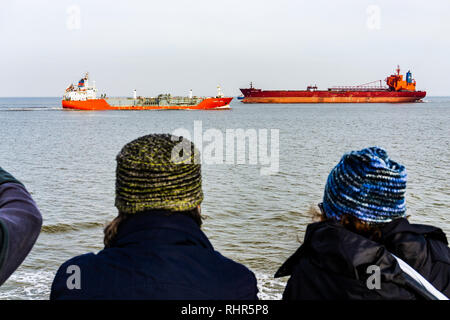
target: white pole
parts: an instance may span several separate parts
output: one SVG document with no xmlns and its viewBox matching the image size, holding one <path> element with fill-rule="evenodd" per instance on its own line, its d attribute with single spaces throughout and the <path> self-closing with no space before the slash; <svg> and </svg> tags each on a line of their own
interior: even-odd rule
<svg viewBox="0 0 450 320">
<path fill-rule="evenodd" d="M 220 85 L 218 85 L 217 88 L 217 96 L 218 98 L 222 98 L 223 97 L 223 93 L 222 93 Z"/>
</svg>

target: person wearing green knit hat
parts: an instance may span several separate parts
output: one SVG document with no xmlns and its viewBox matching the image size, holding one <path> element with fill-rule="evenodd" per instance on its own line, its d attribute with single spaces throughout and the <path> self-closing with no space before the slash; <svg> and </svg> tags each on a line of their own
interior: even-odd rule
<svg viewBox="0 0 450 320">
<path fill-rule="evenodd" d="M 180 153 L 186 152 L 185 155 L 173 155 L 173 151 L 182 143 L 186 145 L 186 141 L 177 137 L 165 134 L 145 136 L 135 140 L 126 145 L 117 156 L 116 187 L 116 207 L 123 213 L 132 214 L 151 209 L 162 209 L 172 211 L 187 211 L 197 208 L 203 200 L 203 195 L 201 185 L 201 167 L 196 158 L 198 153 L 193 144 L 189 142 L 189 153 L 182 147 Z"/>
<path fill-rule="evenodd" d="M 117 156 L 115 205 L 119 212 L 118 216 L 104 228 L 104 240 L 105 248 L 97 254 L 89 253 L 70 259 L 59 268 L 52 285 L 50 299 L 127 299 L 214 300 L 221 299 L 234 300 L 241 299 L 250 300 L 257 299 L 258 290 L 255 275 L 246 267 L 223 256 L 213 248 L 207 237 L 201 230 L 202 218 L 200 206 L 203 200 L 201 169 L 198 152 L 193 143 L 184 138 L 166 134 L 152 134 L 138 138 L 125 145 Z M 77 270 L 80 276 L 76 277 Z"/>
</svg>

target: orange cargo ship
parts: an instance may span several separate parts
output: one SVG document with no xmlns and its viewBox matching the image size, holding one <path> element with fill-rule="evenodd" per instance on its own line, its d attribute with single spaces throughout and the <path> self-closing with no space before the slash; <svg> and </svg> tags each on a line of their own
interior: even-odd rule
<svg viewBox="0 0 450 320">
<path fill-rule="evenodd" d="M 108 98 L 104 95 L 97 99 L 97 91 L 95 84 L 90 87 L 88 72 L 79 82 L 77 86 L 71 85 L 67 88 L 62 101 L 62 107 L 67 109 L 90 110 L 202 110 L 225 109 L 230 109 L 229 104 L 233 98 L 229 97 L 224 97 L 219 86 L 217 97 L 200 97 L 192 96 L 192 89 L 190 95 L 186 97 L 171 96 L 170 94 L 161 94 L 156 97 L 137 97 L 135 89 L 133 98 Z"/>
<path fill-rule="evenodd" d="M 308 86 L 306 90 L 264 90 L 255 88 L 250 83 L 250 88 L 244 89 L 240 89 L 244 97 L 240 102 L 247 103 L 395 103 L 414 102 L 419 101 L 426 96 L 426 91 L 416 91 L 416 81 L 412 79 L 412 75 L 410 71 L 407 72 L 405 81 L 400 74 L 400 67 L 396 68 L 397 73 L 390 76 L 385 80 L 387 86 L 382 86 L 382 81 L 380 80 L 357 86 L 345 86 L 328 88 L 328 90 L 317 90 L 317 86 Z"/>
</svg>

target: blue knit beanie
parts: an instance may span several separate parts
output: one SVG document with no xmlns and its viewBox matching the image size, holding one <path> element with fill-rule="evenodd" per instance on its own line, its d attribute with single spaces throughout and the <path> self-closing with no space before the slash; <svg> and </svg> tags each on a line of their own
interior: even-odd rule
<svg viewBox="0 0 450 320">
<path fill-rule="evenodd" d="M 398 218 L 406 216 L 405 196 L 407 175 L 404 166 L 389 159 L 386 151 L 377 147 L 371 147 L 358 151 L 353 151 L 344 155 L 328 176 L 323 199 L 323 210 L 327 218 L 332 218 L 339 221 L 344 214 L 348 214 L 368 223 L 386 223 Z"/>
</svg>

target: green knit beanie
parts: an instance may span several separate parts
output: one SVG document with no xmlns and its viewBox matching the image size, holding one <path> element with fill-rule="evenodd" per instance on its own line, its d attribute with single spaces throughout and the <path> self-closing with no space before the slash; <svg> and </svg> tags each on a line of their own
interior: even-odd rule
<svg viewBox="0 0 450 320">
<path fill-rule="evenodd" d="M 116 196 L 115 205 L 120 212 L 132 214 L 148 210 L 188 211 L 195 208 L 203 201 L 203 195 L 201 185 L 201 167 L 198 160 L 199 154 L 193 143 L 184 138 L 166 134 L 151 134 L 137 139 L 125 145 L 117 156 L 116 183 Z"/>
</svg>

